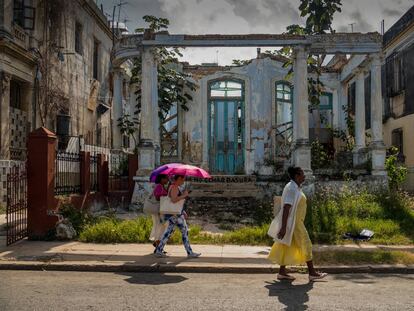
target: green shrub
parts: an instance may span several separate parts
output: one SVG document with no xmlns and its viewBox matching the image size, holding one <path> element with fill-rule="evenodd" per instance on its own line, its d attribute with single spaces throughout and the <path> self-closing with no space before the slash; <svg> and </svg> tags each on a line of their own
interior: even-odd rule
<svg viewBox="0 0 414 311">
<path fill-rule="evenodd" d="M 96 219 L 89 213 L 87 211 L 78 209 L 71 204 L 71 203 L 64 201 L 63 202 L 59 207 L 59 211 L 62 216 L 70 221 L 76 232 L 78 233 L 87 225 L 93 223 Z"/>
<path fill-rule="evenodd" d="M 0 214 L 5 214 L 6 212 L 6 206 L 1 203 L 0 204 Z"/>
<path fill-rule="evenodd" d="M 395 190 L 400 188 L 402 183 L 406 180 L 408 172 L 406 167 L 398 161 L 399 149 L 393 146 L 390 150 L 390 154 L 387 158 L 385 162 L 386 171 L 387 171 L 389 185 L 390 189 Z"/>
</svg>

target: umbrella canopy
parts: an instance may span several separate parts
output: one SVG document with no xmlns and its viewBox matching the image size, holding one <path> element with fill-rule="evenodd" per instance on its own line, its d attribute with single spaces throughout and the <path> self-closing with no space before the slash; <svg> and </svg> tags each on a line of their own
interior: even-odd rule
<svg viewBox="0 0 414 311">
<path fill-rule="evenodd" d="M 153 171 L 150 177 L 150 182 L 155 182 L 158 175 L 163 174 L 170 176 L 175 175 L 181 175 L 191 177 L 204 178 L 206 179 L 211 178 L 210 174 L 205 170 L 195 166 L 178 163 L 169 163 L 171 164 L 166 164 L 159 167 Z"/>
</svg>

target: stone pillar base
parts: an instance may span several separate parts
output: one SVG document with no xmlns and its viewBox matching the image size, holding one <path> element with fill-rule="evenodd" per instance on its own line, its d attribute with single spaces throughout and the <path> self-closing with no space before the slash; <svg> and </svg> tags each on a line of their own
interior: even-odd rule
<svg viewBox="0 0 414 311">
<path fill-rule="evenodd" d="M 368 161 L 369 150 L 368 148 L 360 147 L 359 148 L 355 148 L 353 151 L 353 167 L 356 168 L 366 165 Z"/>
<path fill-rule="evenodd" d="M 382 176 L 386 176 L 387 174 L 385 169 L 386 149 L 386 148 L 383 142 L 372 142 L 370 146 L 371 151 L 372 171 L 372 175 Z"/>
<path fill-rule="evenodd" d="M 150 179 L 149 175 L 147 176 L 135 176 L 133 179 L 135 183 L 134 190 L 132 195 L 131 204 L 131 209 L 135 210 L 142 211 L 143 205 L 145 201 L 149 196 L 153 190 L 153 185 L 150 181 Z"/>
<path fill-rule="evenodd" d="M 140 176 L 150 176 L 151 172 L 154 170 L 156 162 L 156 157 L 155 148 L 152 142 L 153 141 L 146 140 L 140 142 L 138 150 L 138 166 L 137 175 Z"/>
<path fill-rule="evenodd" d="M 293 159 L 292 163 L 294 166 L 298 166 L 302 168 L 305 173 L 306 176 L 313 176 L 313 173 L 311 167 L 311 149 L 310 145 L 306 142 L 297 142 L 294 147 L 294 149 L 292 155 L 292 159 Z"/>
</svg>

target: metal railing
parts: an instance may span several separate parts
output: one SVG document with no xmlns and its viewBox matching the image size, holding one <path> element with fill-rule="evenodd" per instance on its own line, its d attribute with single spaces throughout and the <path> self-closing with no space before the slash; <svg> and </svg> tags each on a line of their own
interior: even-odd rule
<svg viewBox="0 0 414 311">
<path fill-rule="evenodd" d="M 292 148 L 293 132 L 293 122 L 285 122 L 287 123 L 280 124 L 275 127 L 276 135 L 276 155 L 278 158 L 282 158 L 289 159 L 291 155 Z"/>
<path fill-rule="evenodd" d="M 7 203 L 6 212 L 7 234 L 7 245 L 10 245 L 26 237 L 27 235 L 27 182 L 26 165 L 25 163 L 21 165 L 11 167 L 9 172 L 7 175 Z"/>
<path fill-rule="evenodd" d="M 81 184 L 80 165 L 81 159 L 79 153 L 72 153 L 59 150 L 56 152 L 55 173 L 55 195 L 63 195 L 77 193 L 81 193 Z"/>
<path fill-rule="evenodd" d="M 109 168 L 109 191 L 123 191 L 128 190 L 128 179 L 129 175 L 128 168 L 128 154 L 123 152 L 118 152 L 109 154 L 109 164 L 108 162 Z"/>
</svg>

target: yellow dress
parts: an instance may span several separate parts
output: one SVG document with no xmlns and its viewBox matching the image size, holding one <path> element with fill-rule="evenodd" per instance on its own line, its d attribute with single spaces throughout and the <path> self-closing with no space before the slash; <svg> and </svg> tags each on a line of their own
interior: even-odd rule
<svg viewBox="0 0 414 311">
<path fill-rule="evenodd" d="M 302 193 L 302 197 L 301 197 L 297 207 L 295 225 L 291 244 L 290 246 L 277 242 L 275 242 L 269 254 L 268 259 L 274 263 L 282 266 L 287 265 L 300 265 L 312 260 L 312 244 L 305 226 L 304 222 L 306 214 L 307 204 L 306 196 Z"/>
</svg>

